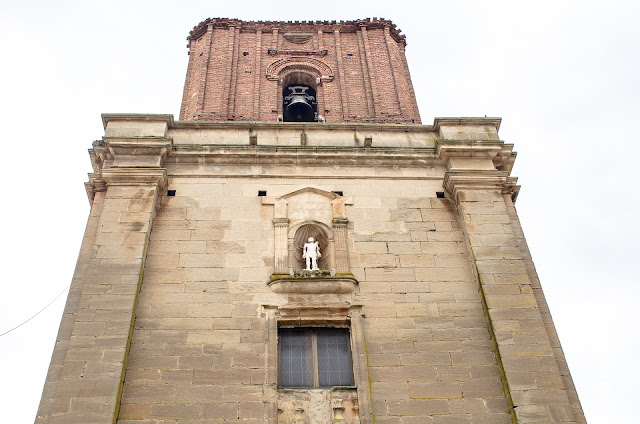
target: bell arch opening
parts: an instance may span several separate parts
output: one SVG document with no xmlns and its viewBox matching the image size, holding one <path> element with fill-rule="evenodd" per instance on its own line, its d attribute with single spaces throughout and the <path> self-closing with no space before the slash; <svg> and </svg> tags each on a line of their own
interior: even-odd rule
<svg viewBox="0 0 640 424">
<path fill-rule="evenodd" d="M 283 89 L 282 94 L 282 107 L 283 113 L 282 117 L 284 122 L 318 122 L 318 106 L 316 78 L 307 72 L 290 72 L 283 78 L 282 85 Z"/>
<path fill-rule="evenodd" d="M 303 224 L 296 231 L 293 240 L 293 256 L 296 270 L 301 270 L 306 268 L 306 261 L 303 257 L 303 249 L 305 244 L 311 237 L 318 242 L 318 246 L 321 254 L 317 259 L 318 268 L 321 270 L 330 270 L 330 249 L 329 236 L 321 226 L 312 224 Z"/>
</svg>

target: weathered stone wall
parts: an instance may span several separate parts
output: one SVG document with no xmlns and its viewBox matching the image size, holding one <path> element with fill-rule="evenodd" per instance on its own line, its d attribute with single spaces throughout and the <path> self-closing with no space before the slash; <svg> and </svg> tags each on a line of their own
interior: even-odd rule
<svg viewBox="0 0 640 424">
<path fill-rule="evenodd" d="M 510 173 L 516 154 L 497 137 L 499 119 L 437 119 L 433 126 L 261 123 L 175 123 L 169 115 L 105 115 L 106 136 L 90 150 L 95 171 L 86 187 L 94 206 L 38 417 L 38 423 L 223 423 L 330 422 L 359 423 L 581 423 L 585 422 L 512 202 L 519 189 Z M 350 330 L 354 386 L 329 389 L 283 389 L 278 386 L 278 327 L 338 326 Z M 331 276 L 299 278 L 290 276 L 296 266 L 292 242 L 298 227 L 316 224 L 328 237 L 324 263 Z"/>
<path fill-rule="evenodd" d="M 297 184 L 272 178 L 170 178 L 169 187 L 176 190 L 176 197 L 164 197 L 152 231 L 122 400 L 120 422 L 136 419 L 255 419 L 258 423 L 268 416 L 262 389 L 268 368 L 277 366 L 277 358 L 269 357 L 264 338 L 266 319 L 261 313 L 262 304 L 289 306 L 300 302 L 292 295 L 273 293 L 266 284 L 273 270 L 273 229 L 271 209 L 262 205 L 257 190 L 266 190 L 269 195 L 280 196 L 310 185 L 330 191 L 339 190 L 354 201 L 348 208 L 350 264 L 360 286 L 351 302 L 363 305 L 364 325 L 372 405 L 377 422 L 399 422 L 401 416 L 417 416 L 424 421 L 433 416 L 468 418 L 470 413 L 499 422 L 509 423 L 508 407 L 465 241 L 451 199 L 434 198 L 441 183 L 436 180 L 360 180 L 324 178 L 308 167 L 309 180 Z M 337 299 L 325 294 L 324 301 L 333 306 Z"/>
</svg>

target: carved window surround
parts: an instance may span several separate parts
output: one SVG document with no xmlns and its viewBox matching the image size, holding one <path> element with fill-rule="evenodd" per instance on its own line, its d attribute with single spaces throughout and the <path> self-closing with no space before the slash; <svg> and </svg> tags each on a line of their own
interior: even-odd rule
<svg viewBox="0 0 640 424">
<path fill-rule="evenodd" d="M 269 424 L 282 423 L 310 424 L 316 422 L 350 424 L 372 424 L 371 400 L 368 385 L 368 374 L 365 341 L 363 331 L 363 320 L 365 316 L 361 305 L 341 306 L 299 306 L 293 305 L 283 306 L 263 305 L 263 315 L 266 319 L 267 337 L 266 345 L 268 363 L 267 374 L 264 387 L 266 398 L 270 403 L 268 418 Z M 295 328 L 298 327 L 340 327 L 349 329 L 353 369 L 354 386 L 305 389 L 278 389 L 278 328 Z"/>
</svg>

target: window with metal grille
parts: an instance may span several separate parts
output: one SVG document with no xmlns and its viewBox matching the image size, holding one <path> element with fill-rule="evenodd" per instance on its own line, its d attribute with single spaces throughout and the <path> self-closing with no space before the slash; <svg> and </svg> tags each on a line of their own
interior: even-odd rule
<svg viewBox="0 0 640 424">
<path fill-rule="evenodd" d="M 307 388 L 320 387 L 353 386 L 353 378 L 349 330 L 344 328 L 280 328 L 279 333 L 280 382 L 280 387 L 287 388 Z"/>
</svg>

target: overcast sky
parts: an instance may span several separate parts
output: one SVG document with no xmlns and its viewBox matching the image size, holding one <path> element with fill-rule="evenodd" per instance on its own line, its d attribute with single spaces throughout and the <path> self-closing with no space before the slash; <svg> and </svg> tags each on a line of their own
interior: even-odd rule
<svg viewBox="0 0 640 424">
<path fill-rule="evenodd" d="M 0 333 L 7 331 L 36 313 L 69 286 L 90 206 L 83 185 L 91 168 L 87 150 L 103 133 L 100 113 L 172 113 L 177 120 L 188 57 L 185 38 L 192 27 L 208 17 L 234 17 L 246 20 L 342 20 L 377 16 L 392 19 L 408 37 L 407 55 L 423 123 L 432 124 L 434 116 L 502 116 L 501 139 L 514 144 L 518 155 L 513 173 L 522 187 L 516 205 L 588 421 L 592 424 L 639 422 L 636 410 L 640 352 L 638 262 L 636 249 L 640 238 L 637 161 L 640 150 L 636 132 L 640 122 L 640 1 L 438 1 L 324 1 L 320 2 L 210 1 L 109 1 L 5 1 L 0 10 L 0 204 L 2 276 L 0 287 Z M 67 292 L 37 317 L 0 338 L 0 405 L 4 423 L 20 424 L 34 421 Z"/>
</svg>

